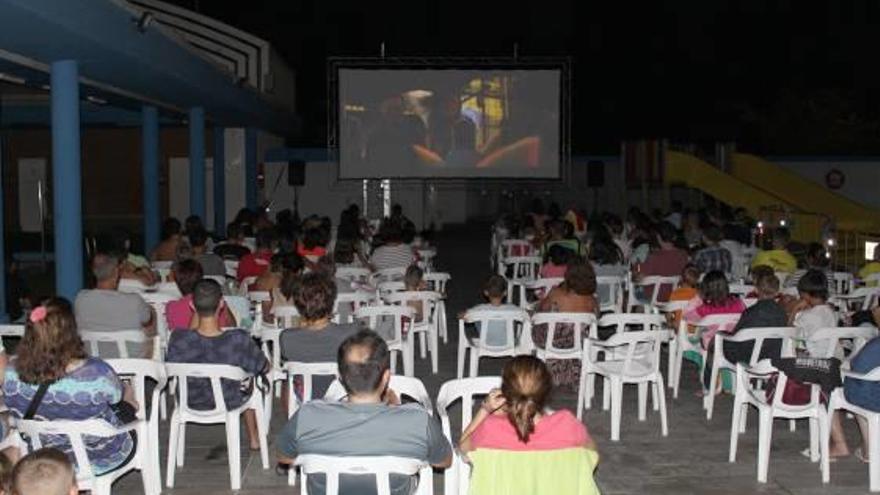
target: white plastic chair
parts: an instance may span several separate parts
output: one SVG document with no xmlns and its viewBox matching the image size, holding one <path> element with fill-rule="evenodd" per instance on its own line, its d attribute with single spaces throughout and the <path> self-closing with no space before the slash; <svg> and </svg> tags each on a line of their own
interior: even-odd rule
<svg viewBox="0 0 880 495">
<path fill-rule="evenodd" d="M 94 473 L 88 458 L 84 437 L 94 437 L 106 438 L 135 431 L 139 438 L 148 438 L 146 423 L 141 419 L 120 427 L 115 427 L 100 418 L 81 421 L 60 421 L 21 420 L 16 424 L 20 433 L 30 438 L 31 442 L 30 446 L 31 452 L 44 446 L 40 435 L 50 435 L 67 437 L 71 445 L 77 468 L 77 485 L 80 490 L 88 490 L 95 495 L 111 495 L 111 485 L 118 479 L 132 470 L 140 470 L 143 478 L 144 492 L 151 495 L 160 493 L 159 480 L 153 477 L 154 472 L 150 467 L 150 458 L 148 454 L 149 441 L 137 442 L 135 455 L 126 465 L 98 477 Z"/>
<path fill-rule="evenodd" d="M 496 266 L 495 267 L 500 273 L 502 260 L 509 257 L 514 256 L 514 252 L 521 256 L 532 256 L 537 253 L 537 249 L 529 241 L 522 239 L 507 239 L 500 242 L 494 254 Z"/>
<path fill-rule="evenodd" d="M 842 301 L 846 306 L 847 308 L 856 307 L 859 309 L 867 311 L 876 306 L 880 295 L 880 287 L 860 287 L 847 294 L 842 294 L 835 296 L 835 299 Z"/>
<path fill-rule="evenodd" d="M 828 453 L 825 442 L 819 440 L 826 438 L 825 430 L 828 424 L 826 408 L 820 403 L 819 385 L 812 385 L 810 402 L 805 405 L 790 405 L 782 402 L 782 397 L 788 380 L 787 376 L 772 365 L 769 359 L 758 361 L 755 366 L 747 367 L 741 363 L 737 363 L 736 380 L 736 387 L 730 437 L 729 462 L 735 462 L 739 434 L 745 429 L 745 421 L 749 405 L 753 406 L 759 411 L 759 429 L 757 475 L 758 482 L 766 484 L 774 418 L 799 419 L 808 419 L 810 426 L 810 457 L 813 462 L 820 461 L 823 484 L 828 482 L 827 458 Z M 767 381 L 774 373 L 778 376 L 775 391 L 771 399 L 767 399 L 764 388 L 753 386 L 753 381 Z"/>
<path fill-rule="evenodd" d="M 414 400 L 426 410 L 431 415 L 433 415 L 433 403 L 422 381 L 418 378 L 399 375 L 391 375 L 388 387 L 396 393 L 401 398 L 405 396 Z M 348 395 L 344 387 L 339 380 L 334 380 L 324 395 L 324 400 L 333 401 L 339 401 L 344 399 Z"/>
<path fill-rule="evenodd" d="M 338 293 L 334 302 L 333 317 L 333 321 L 338 324 L 345 323 L 352 323 L 353 315 L 359 308 L 372 304 L 375 300 L 375 294 L 361 291 L 346 293 Z"/>
<path fill-rule="evenodd" d="M 294 327 L 294 320 L 300 316 L 297 308 L 293 305 L 281 305 L 272 307 L 272 314 L 275 319 L 275 326 L 281 329 Z M 263 328 L 263 335 L 269 329 Z"/>
<path fill-rule="evenodd" d="M 598 338 L 598 332 L 597 327 L 615 327 L 615 335 L 628 331 L 636 331 L 631 329 L 627 331 L 627 327 L 636 327 L 641 331 L 662 331 L 665 327 L 665 322 L 663 316 L 656 314 L 628 313 L 611 313 L 601 317 L 596 325 L 592 327 L 588 337 L 592 339 Z M 583 409 L 590 409 L 592 398 L 595 390 L 594 373 L 582 373 L 588 366 L 582 362 L 581 384 L 579 388 L 578 405 L 578 413 L 579 417 Z M 621 349 L 610 348 L 603 350 L 608 360 L 620 359 Z M 608 410 L 610 403 L 610 395 L 604 392 L 603 401 L 603 409 Z M 598 347 L 594 351 L 593 360 L 598 359 Z M 639 353 L 645 350 L 640 348 Z"/>
<path fill-rule="evenodd" d="M 240 368 L 231 365 L 194 363 L 166 363 L 168 377 L 176 380 L 178 387 L 176 405 L 170 421 L 169 445 L 167 462 L 166 487 L 174 488 L 175 467 L 184 465 L 185 427 L 186 423 L 207 424 L 225 423 L 231 490 L 240 490 L 241 483 L 240 416 L 244 411 L 251 409 L 255 411 L 260 447 L 261 460 L 263 469 L 269 469 L 267 439 L 268 427 L 263 409 L 263 400 L 255 383 L 253 392 L 250 397 L 243 405 L 231 410 L 227 409 L 223 395 L 221 380 L 225 379 L 239 382 L 254 378 Z M 199 410 L 191 409 L 188 404 L 188 378 L 209 380 L 213 395 L 214 408 L 209 410 Z"/>
<path fill-rule="evenodd" d="M 426 355 L 426 348 L 430 352 L 432 371 L 435 375 L 438 371 L 438 357 L 439 349 L 438 336 L 437 303 L 441 297 L 439 293 L 431 291 L 403 291 L 390 294 L 384 299 L 391 305 L 406 306 L 411 302 L 417 303 L 421 310 L 421 318 L 415 318 L 410 324 L 410 331 L 414 340 L 419 335 L 419 342 L 420 358 L 424 359 Z"/>
<path fill-rule="evenodd" d="M 649 309 L 657 305 L 658 301 L 658 297 L 663 287 L 669 287 L 673 288 L 677 286 L 680 280 L 680 276 L 671 276 L 667 277 L 661 276 L 646 276 L 636 283 L 632 284 L 634 290 L 630 292 L 627 305 L 627 312 L 632 314 L 634 306 L 642 306 L 645 313 L 649 312 Z M 650 300 L 646 301 L 636 299 L 635 294 L 635 287 L 651 288 L 651 293 Z"/>
<path fill-rule="evenodd" d="M 605 378 L 604 395 L 610 395 L 611 409 L 611 441 L 619 441 L 620 431 L 623 384 L 638 384 L 638 419 L 643 422 L 646 418 L 648 385 L 652 386 L 655 400 L 661 419 L 661 434 L 665 437 L 668 433 L 665 394 L 662 375 L 660 371 L 660 350 L 662 342 L 670 337 L 668 331 L 632 331 L 617 334 L 604 341 L 589 338 L 584 348 L 583 369 L 581 375 L 581 389 L 587 384 L 584 378 L 587 374 L 601 375 Z M 594 360 L 594 348 L 605 350 L 615 349 L 618 356 L 623 354 L 623 358 L 601 361 Z"/>
<path fill-rule="evenodd" d="M 715 385 L 721 369 L 727 369 L 736 372 L 736 364 L 727 360 L 724 355 L 724 348 L 726 344 L 754 341 L 751 356 L 747 366 L 755 366 L 760 360 L 760 354 L 764 344 L 768 340 L 777 339 L 781 341 L 781 357 L 794 357 L 794 341 L 799 331 L 794 327 L 764 327 L 758 328 L 741 329 L 735 335 L 724 332 L 718 332 L 714 338 L 714 353 L 710 383 Z M 715 393 L 714 389 L 707 392 L 705 396 L 704 405 L 706 409 L 707 419 L 711 419 L 713 413 Z"/>
<path fill-rule="evenodd" d="M 123 278 L 119 280 L 117 288 L 118 292 L 140 294 L 152 289 L 152 287 L 147 286 L 137 279 Z"/>
<path fill-rule="evenodd" d="M 597 293 L 600 292 L 598 288 L 603 287 L 608 287 L 609 299 L 600 301 L 600 311 L 604 312 L 609 311 L 619 313 L 623 311 L 624 288 L 625 282 L 623 277 L 613 276 L 596 276 L 597 286 Z"/>
<path fill-rule="evenodd" d="M 337 267 L 335 274 L 336 278 L 344 281 L 366 283 L 369 279 L 371 274 L 370 270 L 366 268 L 350 267 Z"/>
<path fill-rule="evenodd" d="M 535 256 L 511 256 L 502 258 L 499 264 L 498 275 L 507 276 L 508 269 L 512 270 L 510 278 L 526 280 L 533 280 L 537 278 L 543 261 L 541 257 Z"/>
<path fill-rule="evenodd" d="M 659 303 L 654 307 L 655 311 L 668 315 L 673 314 L 678 311 L 683 312 L 680 316 L 678 326 L 675 328 L 667 327 L 673 336 L 669 343 L 667 365 L 667 387 L 673 390 L 673 399 L 678 399 L 679 384 L 681 369 L 683 362 L 683 352 L 693 350 L 699 352 L 699 344 L 694 345 L 688 338 L 687 324 L 684 320 L 683 315 L 684 310 L 688 307 L 689 301 L 671 301 L 663 303 Z"/>
<path fill-rule="evenodd" d="M 25 325 L 13 324 L 4 324 L 0 326 L 0 341 L 6 338 L 23 338 L 25 330 Z"/>
<path fill-rule="evenodd" d="M 278 328 L 264 328 L 261 337 L 261 349 L 271 365 L 266 377 L 269 385 L 269 389 L 265 395 L 264 399 L 264 411 L 266 415 L 267 426 L 271 421 L 274 398 L 280 395 L 280 389 L 277 385 L 278 380 L 286 382 L 287 377 L 287 373 L 284 369 L 282 364 L 280 344 L 280 334 L 285 330 L 285 326 Z"/>
<path fill-rule="evenodd" d="M 854 281 L 853 273 L 836 271 L 831 274 L 831 280 L 834 284 L 835 294 L 848 294 L 852 289 Z"/>
<path fill-rule="evenodd" d="M 686 350 L 693 350 L 700 353 L 702 364 L 700 370 L 699 378 L 702 384 L 704 370 L 707 364 L 708 355 L 708 351 L 702 347 L 702 333 L 713 326 L 718 328 L 716 335 L 734 328 L 741 317 L 740 313 L 733 313 L 729 314 L 718 314 L 708 315 L 704 317 L 699 321 L 692 324 L 697 328 L 693 335 L 698 341 L 690 345 L 690 349 L 685 349 L 681 339 L 679 339 L 679 345 L 680 353 L 678 367 L 682 366 L 683 352 Z M 715 389 L 715 385 L 717 378 L 717 370 L 715 370 L 708 389 L 703 397 L 703 406 L 706 411 L 707 416 L 707 420 L 711 420 L 714 408 Z M 678 371 L 680 377 L 680 369 Z M 684 316 L 682 320 L 684 323 Z"/>
<path fill-rule="evenodd" d="M 414 350 L 412 334 L 408 330 L 410 323 L 404 324 L 404 317 L 408 322 L 412 322 L 414 315 L 413 309 L 406 306 L 386 305 L 378 305 L 376 306 L 365 306 L 358 309 L 354 316 L 355 321 L 365 321 L 367 328 L 377 331 L 383 322 L 392 321 L 392 336 L 384 336 L 391 355 L 391 367 L 392 373 L 396 372 L 397 355 L 401 356 L 405 376 L 414 376 Z"/>
<path fill-rule="evenodd" d="M 519 287 L 519 306 L 526 310 L 532 310 L 536 304 L 536 302 L 547 295 L 551 290 L 564 282 L 564 278 L 558 277 L 551 278 L 540 278 L 532 280 L 527 279 L 518 281 L 508 280 L 508 303 L 512 303 L 513 285 Z M 527 296 L 530 290 L 536 297 L 535 302 L 530 302 Z"/>
<path fill-rule="evenodd" d="M 158 360 L 162 354 L 159 345 L 159 340 L 155 337 L 148 339 L 141 328 L 136 330 L 95 331 L 87 330 L 80 330 L 79 335 L 88 348 L 90 356 L 97 357 L 101 355 L 100 350 L 102 343 L 106 346 L 115 346 L 117 358 L 140 358 L 144 356 L 131 356 L 128 349 L 129 344 L 138 345 L 143 347 L 152 344 L 151 358 Z"/>
<path fill-rule="evenodd" d="M 390 268 L 376 271 L 371 276 L 371 285 L 376 286 L 382 282 L 393 281 L 397 280 L 398 281 L 403 279 L 406 273 L 407 269 L 406 267 L 398 267 L 394 268 Z"/>
<path fill-rule="evenodd" d="M 155 495 L 161 492 L 161 474 L 159 428 L 160 397 L 167 384 L 167 378 L 164 365 L 154 360 L 142 359 L 107 359 L 106 361 L 122 379 L 128 378 L 133 389 L 138 406 L 137 419 L 147 422 L 148 437 L 139 437 L 148 442 L 148 448 L 150 467 L 153 471 L 152 475 L 155 482 Z M 147 378 L 156 382 L 152 392 L 151 402 L 152 406 L 151 410 L 147 412 L 146 385 Z"/>
<path fill-rule="evenodd" d="M 856 354 L 868 341 L 878 336 L 878 328 L 871 326 L 858 327 L 835 327 L 818 329 L 810 334 L 809 341 L 815 343 L 822 342 L 826 351 L 823 355 L 811 355 L 811 357 L 818 358 L 828 358 L 837 357 L 846 365 L 849 360 L 845 357 L 844 348 L 849 351 L 848 357 L 850 358 Z"/>
<path fill-rule="evenodd" d="M 465 313 L 464 318 L 459 319 L 459 342 L 457 362 L 457 377 L 463 377 L 466 354 L 470 352 L 470 362 L 469 377 L 476 377 L 478 373 L 479 361 L 481 357 L 511 357 L 521 354 L 531 352 L 531 320 L 528 314 L 522 310 L 473 310 Z M 505 340 L 503 345 L 493 345 L 488 343 L 487 336 L 490 322 L 503 322 L 505 326 Z M 479 325 L 479 339 L 475 346 L 467 337 L 465 331 L 465 323 L 473 323 Z M 519 335 L 516 326 L 520 326 Z"/>
<path fill-rule="evenodd" d="M 736 295 L 742 298 L 749 294 L 753 293 L 755 291 L 755 287 L 753 285 L 737 283 L 730 283 L 729 286 L 729 293 L 732 295 Z"/>
<path fill-rule="evenodd" d="M 880 413 L 862 408 L 849 402 L 845 396 L 843 387 L 839 387 L 833 391 L 829 399 L 827 421 L 825 430 L 826 436 L 822 440 L 825 452 L 829 451 L 828 446 L 832 416 L 836 410 L 843 409 L 866 419 L 868 427 L 867 435 L 868 439 L 867 451 L 869 455 L 869 488 L 871 492 L 880 491 L 880 454 L 874 455 L 880 451 Z M 871 372 L 864 374 L 848 371 L 841 372 L 845 381 L 854 379 L 869 382 L 880 382 L 880 368 L 875 368 Z M 830 466 L 823 466 L 823 470 L 828 469 L 830 478 Z M 828 461 L 823 459 L 823 463 Z"/>
<path fill-rule="evenodd" d="M 391 495 L 390 478 L 393 474 L 412 476 L 420 474 L 424 475 L 432 473 L 431 468 L 424 461 L 413 459 L 388 456 L 371 457 L 363 456 L 348 457 L 315 455 L 308 454 L 297 456 L 296 465 L 300 467 L 303 474 L 303 487 L 307 487 L 307 479 L 309 475 L 321 473 L 325 476 L 325 495 L 336 495 L 340 494 L 339 481 L 340 476 L 349 475 L 360 475 L 375 474 L 377 495 Z M 426 495 L 431 493 L 427 487 L 434 481 L 430 478 L 420 480 L 416 495 Z"/>
<path fill-rule="evenodd" d="M 400 292 L 406 290 L 405 283 L 401 280 L 394 280 L 392 281 L 387 281 L 379 283 L 377 287 L 377 291 L 380 298 L 384 298 L 389 295 L 396 292 Z"/>
<path fill-rule="evenodd" d="M 473 418 L 473 408 L 475 396 L 486 396 L 494 389 L 501 387 L 501 378 L 497 376 L 486 376 L 484 377 L 474 377 L 447 381 L 441 387 L 438 394 L 436 403 L 438 415 L 441 421 L 442 431 L 452 445 L 456 445 L 451 434 L 451 424 L 449 416 L 449 408 L 455 402 L 461 400 L 461 431 L 468 426 Z M 453 456 L 453 465 L 444 472 L 444 495 L 450 495 L 468 494 L 470 471 L 470 465 L 463 461 L 456 449 Z"/>
<path fill-rule="evenodd" d="M 338 378 L 338 367 L 336 362 L 318 362 L 308 363 L 304 362 L 288 361 L 283 364 L 282 373 L 286 378 L 286 382 L 288 402 L 285 406 L 288 419 L 293 416 L 302 405 L 317 398 L 314 392 L 314 377 L 319 376 Z M 297 376 L 301 377 L 303 387 L 302 396 L 298 398 L 295 392 L 295 380 Z M 296 472 L 292 468 L 288 473 L 288 486 L 295 486 Z"/>
<path fill-rule="evenodd" d="M 431 247 L 426 249 L 420 249 L 417 251 L 419 258 L 419 265 L 425 272 L 429 272 L 433 271 L 434 266 L 433 261 L 437 255 L 437 251 Z"/>
<path fill-rule="evenodd" d="M 156 286 L 156 291 L 159 293 L 166 294 L 173 297 L 176 299 L 183 297 L 176 283 L 172 282 L 162 282 Z"/>
<path fill-rule="evenodd" d="M 448 343 L 448 331 L 446 310 L 445 303 L 447 295 L 447 286 L 451 278 L 450 273 L 440 272 L 432 272 L 424 275 L 423 279 L 428 286 L 428 289 L 441 294 L 441 298 L 437 301 L 438 326 L 439 334 L 442 339 L 444 344 Z"/>
<path fill-rule="evenodd" d="M 232 277 L 236 277 L 239 265 L 239 261 L 233 260 L 224 260 L 224 264 L 227 276 Z"/>
</svg>

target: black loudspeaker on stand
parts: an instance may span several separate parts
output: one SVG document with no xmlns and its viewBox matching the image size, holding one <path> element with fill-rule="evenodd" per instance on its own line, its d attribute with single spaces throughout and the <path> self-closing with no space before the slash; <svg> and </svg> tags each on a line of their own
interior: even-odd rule
<svg viewBox="0 0 880 495">
<path fill-rule="evenodd" d="M 301 160 L 295 160 L 288 162 L 288 185 L 293 186 L 304 186 L 306 178 L 306 163 Z"/>
</svg>

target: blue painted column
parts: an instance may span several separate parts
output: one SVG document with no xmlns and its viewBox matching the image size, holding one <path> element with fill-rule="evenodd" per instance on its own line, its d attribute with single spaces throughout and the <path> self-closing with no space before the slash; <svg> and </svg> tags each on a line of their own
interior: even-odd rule
<svg viewBox="0 0 880 495">
<path fill-rule="evenodd" d="M 159 243 L 160 229 L 159 152 L 159 126 L 158 109 L 154 106 L 145 105 L 142 109 L 142 163 L 143 185 L 143 218 L 144 240 L 144 253 L 148 253 Z"/>
<path fill-rule="evenodd" d="M 52 62 L 50 79 L 51 98 L 54 219 L 54 244 L 56 279 L 56 294 L 72 301 L 83 286 L 83 250 L 80 147 L 80 118 L 78 76 L 78 63 L 72 60 Z"/>
<path fill-rule="evenodd" d="M 249 209 L 256 210 L 258 199 L 257 158 L 257 130 L 253 128 L 249 127 L 245 129 L 245 193 L 246 205 Z"/>
<path fill-rule="evenodd" d="M 203 107 L 192 107 L 189 112 L 189 172 L 190 214 L 199 216 L 204 222 L 206 215 L 206 178 L 205 155 L 205 115 Z"/>
<path fill-rule="evenodd" d="M 213 130 L 213 143 L 214 147 L 213 158 L 213 196 L 214 218 L 214 234 L 220 236 L 225 236 L 226 219 L 225 182 L 225 128 L 216 125 Z"/>
<path fill-rule="evenodd" d="M 5 253 L 5 231 L 4 214 L 3 183 L 3 157 L 2 140 L 0 140 L 0 323 L 8 323 L 9 319 L 6 304 L 6 271 L 7 267 Z"/>
</svg>

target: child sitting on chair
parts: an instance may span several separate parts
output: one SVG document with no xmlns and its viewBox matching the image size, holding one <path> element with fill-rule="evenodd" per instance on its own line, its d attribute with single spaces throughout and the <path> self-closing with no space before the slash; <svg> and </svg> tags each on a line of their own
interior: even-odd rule
<svg viewBox="0 0 880 495">
<path fill-rule="evenodd" d="M 569 262 L 573 256 L 573 251 L 559 244 L 555 244 L 549 247 L 544 263 L 540 271 L 540 278 L 563 278 L 568 267 Z"/>
<path fill-rule="evenodd" d="M 505 278 L 496 274 L 489 277 L 484 284 L 483 295 L 489 303 L 476 305 L 465 312 L 459 313 L 458 318 L 463 319 L 469 312 L 490 310 L 497 311 L 508 311 L 519 312 L 523 310 L 514 304 L 505 303 L 507 292 L 507 282 Z M 490 321 L 485 330 L 487 334 L 486 339 L 487 344 L 500 346 L 506 344 L 506 324 L 503 320 Z M 480 340 L 481 327 L 479 322 L 465 324 L 465 335 L 473 345 Z"/>
<path fill-rule="evenodd" d="M 408 267 L 403 279 L 405 291 L 410 292 L 418 292 L 427 290 L 427 283 L 423 280 L 424 272 L 420 267 L 414 264 Z M 406 304 L 414 310 L 414 317 L 417 322 L 423 320 L 423 304 L 419 301 L 408 301 Z"/>
<path fill-rule="evenodd" d="M 679 284 L 670 294 L 669 298 L 669 302 L 684 301 L 690 301 L 699 296 L 699 289 L 698 291 L 700 272 L 694 264 L 687 264 L 682 271 Z M 682 316 L 682 310 L 677 310 L 667 314 L 667 319 L 670 325 L 673 329 L 677 329 Z"/>
</svg>

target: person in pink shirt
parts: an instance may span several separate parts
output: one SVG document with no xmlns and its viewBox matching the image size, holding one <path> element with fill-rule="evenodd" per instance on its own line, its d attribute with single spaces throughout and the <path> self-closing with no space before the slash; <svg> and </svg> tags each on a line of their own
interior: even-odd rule
<svg viewBox="0 0 880 495">
<path fill-rule="evenodd" d="M 201 265 L 194 259 L 185 259 L 178 262 L 173 266 L 172 273 L 175 282 L 183 297 L 179 299 L 166 304 L 165 313 L 169 330 L 196 328 L 195 312 L 192 293 L 197 282 L 203 278 L 203 271 Z M 236 322 L 227 307 L 223 304 L 220 316 L 221 328 L 234 327 Z"/>
<path fill-rule="evenodd" d="M 564 277 L 573 253 L 572 251 L 560 245 L 553 245 L 548 250 L 545 262 L 540 271 L 540 278 L 562 278 Z"/>
<path fill-rule="evenodd" d="M 459 447 L 463 455 L 480 448 L 523 451 L 551 450 L 580 447 L 596 450 L 595 444 L 588 433 L 586 427 L 568 410 L 551 411 L 546 407 L 552 388 L 552 377 L 544 362 L 531 355 L 520 355 L 509 361 L 503 369 L 501 389 L 492 391 L 463 433 Z"/>
<path fill-rule="evenodd" d="M 684 311 L 684 318 L 690 324 L 698 324 L 704 317 L 712 315 L 733 314 L 737 315 L 742 314 L 746 307 L 742 300 L 735 295 L 730 294 L 728 282 L 724 273 L 716 270 L 708 272 L 704 277 L 700 285 L 699 298 L 695 298 L 689 308 Z M 700 337 L 703 348 L 711 352 L 715 334 L 720 331 L 729 332 L 735 327 L 736 321 L 726 325 L 712 325 L 704 329 Z M 711 366 L 704 366 L 704 384 L 708 390 L 711 371 Z M 709 374 L 705 373 L 707 369 Z"/>
</svg>

